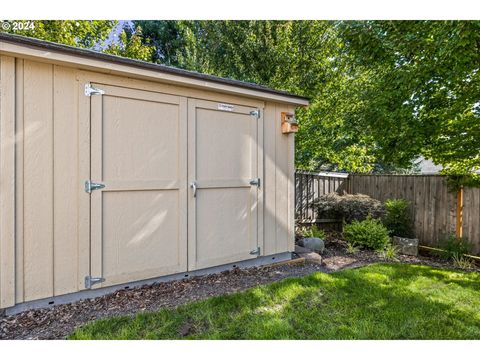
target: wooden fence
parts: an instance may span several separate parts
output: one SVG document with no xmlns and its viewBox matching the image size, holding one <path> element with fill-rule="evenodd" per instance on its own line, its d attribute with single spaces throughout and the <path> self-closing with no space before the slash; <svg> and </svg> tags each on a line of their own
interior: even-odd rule
<svg viewBox="0 0 480 360">
<path fill-rule="evenodd" d="M 330 193 L 335 192 L 340 194 L 347 190 L 348 182 L 348 174 L 336 173 L 318 173 L 302 171 L 297 171 L 295 178 L 295 201 L 296 207 L 295 211 L 296 215 L 296 220 L 303 223 L 314 223 L 329 219 L 315 219 L 315 214 L 312 208 L 312 204 L 319 196 Z"/>
<path fill-rule="evenodd" d="M 437 175 L 363 175 L 351 174 L 347 177 L 338 178 L 339 175 L 318 174 L 299 172 L 296 176 L 296 216 L 299 221 L 308 222 L 318 222 L 310 205 L 318 196 L 332 191 L 341 194 L 345 192 L 353 194 L 359 193 L 368 195 L 383 202 L 387 199 L 392 198 L 406 199 L 412 204 L 410 208 L 415 234 L 422 245 L 437 246 L 440 241 L 449 234 L 455 234 L 457 221 L 461 219 L 461 228 L 463 236 L 469 239 L 473 246 L 475 254 L 480 254 L 480 188 L 465 188 L 463 192 L 463 204 L 461 217 L 457 220 L 457 194 L 448 191 L 445 177 Z"/>
</svg>

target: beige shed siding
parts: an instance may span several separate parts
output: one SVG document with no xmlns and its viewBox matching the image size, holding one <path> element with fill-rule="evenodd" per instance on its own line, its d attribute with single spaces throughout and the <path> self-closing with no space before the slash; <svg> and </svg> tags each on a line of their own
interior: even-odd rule
<svg viewBox="0 0 480 360">
<path fill-rule="evenodd" d="M 53 164 L 54 184 L 53 194 L 54 208 L 54 242 L 53 246 L 54 266 L 54 294 L 59 295 L 76 291 L 78 280 L 77 270 L 78 266 L 78 193 L 77 189 L 78 179 L 78 128 L 75 123 L 78 106 L 78 95 L 74 70 L 54 65 L 54 117 L 54 140 L 53 144 L 54 158 Z"/>
<path fill-rule="evenodd" d="M 14 167 L 15 162 L 14 139 L 15 124 L 13 120 L 15 115 L 15 99 L 14 94 L 15 80 L 14 75 L 15 63 L 15 59 L 11 57 L 1 56 L 0 61 L 0 169 L 0 307 L 6 307 L 14 305 L 15 301 L 15 291 L 14 287 L 15 281 L 15 245 L 14 241 L 15 231 L 14 213 L 15 199 L 15 176 Z"/>
<path fill-rule="evenodd" d="M 288 206 L 294 206 L 294 183 L 293 179 L 294 169 L 294 134 L 282 134 L 280 118 L 281 112 L 291 111 L 295 110 L 291 106 L 267 102 L 265 110 L 264 140 L 265 191 L 264 196 L 264 251 L 265 255 L 269 255 L 286 251 L 292 251 L 294 246 L 294 215 Z"/>
<path fill-rule="evenodd" d="M 263 124 L 258 131 L 259 150 L 257 155 L 259 174 L 262 182 L 258 197 L 258 223 L 258 237 L 263 256 L 293 250 L 293 214 L 294 136 L 282 134 L 280 128 L 280 112 L 294 110 L 293 105 L 264 101 L 257 98 L 208 91 L 81 70 L 76 68 L 1 55 L 0 60 L 0 180 L 0 236 L 0 307 L 4 308 L 27 301 L 76 292 L 84 289 L 84 276 L 90 272 L 90 199 L 84 194 L 83 183 L 90 175 L 90 125 L 89 98 L 83 95 L 84 82 L 94 79 L 96 83 L 135 88 L 189 98 L 193 98 L 264 109 Z"/>
<path fill-rule="evenodd" d="M 15 124 L 15 202 L 15 291 L 15 296 L 16 302 L 20 302 L 24 300 L 23 285 L 24 274 L 23 261 L 23 256 L 24 252 L 23 243 L 23 216 L 24 212 L 23 205 L 23 169 L 24 159 L 23 155 L 24 144 L 23 117 L 24 111 L 23 100 L 24 70 L 23 72 L 24 60 L 16 58 L 15 81 L 15 92 L 16 104 L 14 124 Z"/>
<path fill-rule="evenodd" d="M 24 61 L 24 123 L 23 130 L 25 134 L 24 143 L 24 186 L 23 190 L 24 203 L 24 301 L 53 296 L 53 254 L 54 250 L 53 211 L 53 101 L 53 65 L 28 61 Z"/>
</svg>

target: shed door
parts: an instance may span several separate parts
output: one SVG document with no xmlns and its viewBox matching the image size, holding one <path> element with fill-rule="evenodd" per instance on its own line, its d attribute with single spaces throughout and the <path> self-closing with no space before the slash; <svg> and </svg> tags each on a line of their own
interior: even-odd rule
<svg viewBox="0 0 480 360">
<path fill-rule="evenodd" d="M 145 91 L 93 83 L 96 88 L 106 91 L 104 95 L 91 95 L 91 181 L 104 184 L 105 188 L 91 192 L 91 277 L 104 277 L 104 286 L 145 279 L 187 270 L 187 199 L 186 159 L 187 115 L 186 98 Z"/>
<path fill-rule="evenodd" d="M 252 258 L 258 256 L 257 212 L 258 186 L 250 183 L 256 181 L 259 176 L 257 164 L 258 148 L 258 131 L 261 121 L 255 114 L 256 108 L 189 99 L 188 122 L 188 140 L 189 218 L 188 222 L 189 230 L 189 270 L 204 268 Z"/>
</svg>

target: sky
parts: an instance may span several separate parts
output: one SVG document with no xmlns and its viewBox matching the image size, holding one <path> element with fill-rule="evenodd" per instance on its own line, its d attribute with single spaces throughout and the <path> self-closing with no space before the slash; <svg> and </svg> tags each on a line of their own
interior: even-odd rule
<svg viewBox="0 0 480 360">
<path fill-rule="evenodd" d="M 97 44 L 96 49 L 96 50 L 100 50 L 108 46 L 109 45 L 118 41 L 119 35 L 124 27 L 127 25 L 133 26 L 133 22 L 130 20 L 118 20 L 118 24 L 114 27 L 106 40 L 101 44 Z"/>
</svg>

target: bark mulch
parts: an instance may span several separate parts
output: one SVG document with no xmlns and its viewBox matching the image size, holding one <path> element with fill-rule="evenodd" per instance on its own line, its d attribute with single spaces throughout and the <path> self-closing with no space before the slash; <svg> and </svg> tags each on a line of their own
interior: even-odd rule
<svg viewBox="0 0 480 360">
<path fill-rule="evenodd" d="M 315 272 L 333 272 L 348 268 L 358 267 L 373 263 L 384 261 L 379 255 L 372 251 L 363 250 L 353 254 L 346 253 L 345 241 L 340 240 L 338 234 L 333 234 L 327 239 L 325 252 L 322 257 L 322 264 L 314 263 L 296 264 L 276 266 L 267 266 L 245 269 L 236 269 L 216 274 L 181 280 L 144 286 L 139 288 L 118 291 L 114 293 L 93 299 L 83 300 L 71 304 L 59 305 L 49 308 L 25 311 L 16 315 L 0 318 L 0 339 L 63 339 L 67 336 L 76 328 L 90 321 L 107 317 L 123 315 L 132 315 L 145 311 L 153 311 L 163 308 L 172 308 L 189 302 L 206 298 L 245 290 L 258 285 L 271 283 L 290 277 L 300 277 Z M 447 263 L 425 257 L 399 256 L 399 260 L 404 263 L 423 264 L 440 267 L 448 267 Z"/>
</svg>

